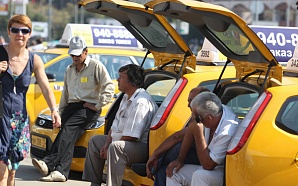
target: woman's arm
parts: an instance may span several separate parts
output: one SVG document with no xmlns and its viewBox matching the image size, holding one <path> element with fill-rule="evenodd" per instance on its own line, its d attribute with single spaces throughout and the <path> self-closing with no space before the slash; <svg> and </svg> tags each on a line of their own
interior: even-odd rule
<svg viewBox="0 0 298 186">
<path fill-rule="evenodd" d="M 56 105 L 56 100 L 54 96 L 54 94 L 50 87 L 48 80 L 48 79 L 45 72 L 44 65 L 41 59 L 38 55 L 34 54 L 34 72 L 37 82 L 40 87 L 44 97 L 46 100 L 48 106 L 51 110 L 51 114 L 53 122 L 53 126 L 58 128 L 59 127 L 61 126 L 61 119 L 58 113 L 58 111 Z"/>
</svg>

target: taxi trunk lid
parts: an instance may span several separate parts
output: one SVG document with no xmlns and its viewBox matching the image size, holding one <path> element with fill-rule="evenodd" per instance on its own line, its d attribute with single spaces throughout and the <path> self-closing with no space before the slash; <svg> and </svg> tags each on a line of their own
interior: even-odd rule
<svg viewBox="0 0 298 186">
<path fill-rule="evenodd" d="M 155 59 L 155 66 L 159 67 L 166 66 L 172 66 L 175 72 L 179 73 L 181 77 L 184 73 L 194 72 L 196 68 L 196 58 L 182 38 L 163 16 L 153 14 L 152 9 L 147 9 L 141 4 L 119 0 L 103 0 L 97 1 L 91 0 L 83 0 L 78 4 L 82 6 L 88 11 L 108 16 L 117 20 L 124 26 L 137 38 L 140 43 L 152 53 Z"/>
<path fill-rule="evenodd" d="M 282 80 L 282 68 L 270 51 L 266 46 L 259 38 L 238 15 L 225 8 L 220 6 L 202 2 L 189 0 L 155 0 L 145 4 L 146 9 L 153 9 L 153 13 L 182 20 L 189 23 L 198 29 L 211 43 L 231 61 L 233 62 L 237 72 L 236 76 L 242 81 L 258 84 L 262 84 L 264 88 L 269 86 L 280 85 Z"/>
</svg>

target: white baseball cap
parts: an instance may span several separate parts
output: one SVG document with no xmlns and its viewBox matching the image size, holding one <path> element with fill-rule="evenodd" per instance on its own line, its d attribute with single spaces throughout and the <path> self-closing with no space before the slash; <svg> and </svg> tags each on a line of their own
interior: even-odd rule
<svg viewBox="0 0 298 186">
<path fill-rule="evenodd" d="M 76 55 L 77 56 L 81 55 L 83 51 L 86 47 L 86 43 L 84 39 L 83 38 L 79 36 L 76 36 L 72 38 L 69 43 L 69 47 L 68 54 L 72 55 Z"/>
</svg>

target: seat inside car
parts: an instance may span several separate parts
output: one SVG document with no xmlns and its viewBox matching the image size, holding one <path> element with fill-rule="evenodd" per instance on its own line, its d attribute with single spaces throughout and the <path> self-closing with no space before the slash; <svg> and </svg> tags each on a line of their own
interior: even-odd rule
<svg viewBox="0 0 298 186">
<path fill-rule="evenodd" d="M 223 104 L 224 104 L 230 107 L 238 117 L 239 119 L 243 119 L 245 116 L 247 114 L 258 98 L 260 94 L 261 88 L 244 82 L 234 82 L 223 85 L 222 87 L 219 91 L 218 94 Z"/>
</svg>

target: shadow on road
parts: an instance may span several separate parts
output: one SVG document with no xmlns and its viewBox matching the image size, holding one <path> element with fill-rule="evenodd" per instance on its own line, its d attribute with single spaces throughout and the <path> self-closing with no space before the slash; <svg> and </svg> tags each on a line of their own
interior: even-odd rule
<svg viewBox="0 0 298 186">
<path fill-rule="evenodd" d="M 20 165 L 18 171 L 17 169 L 16 178 L 17 178 L 21 179 L 25 181 L 30 181 L 39 180 L 40 176 L 41 178 L 42 176 L 36 168 L 31 165 Z M 69 180 L 74 180 L 81 181 L 82 176 L 82 172 L 77 172 L 71 171 L 69 175 Z"/>
<path fill-rule="evenodd" d="M 41 175 L 38 170 L 31 165 L 20 165 L 19 168 L 16 173 L 16 178 L 19 178 L 23 180 L 31 181 L 36 180 L 40 180 L 38 179 L 42 176 Z"/>
<path fill-rule="evenodd" d="M 74 180 L 76 180 L 81 181 L 82 179 L 82 172 L 70 171 L 69 178 L 69 179 Z"/>
</svg>

